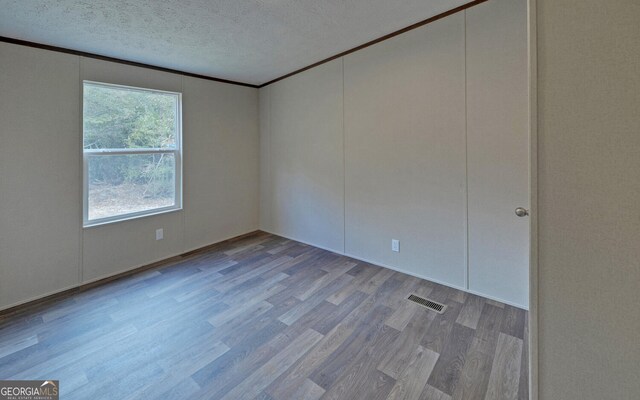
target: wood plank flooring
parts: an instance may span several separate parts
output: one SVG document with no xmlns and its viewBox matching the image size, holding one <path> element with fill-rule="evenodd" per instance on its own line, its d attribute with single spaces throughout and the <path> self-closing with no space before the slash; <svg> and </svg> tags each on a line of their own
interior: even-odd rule
<svg viewBox="0 0 640 400">
<path fill-rule="evenodd" d="M 527 399 L 527 314 L 523 310 L 266 233 L 260 232 L 183 257 L 173 264 L 146 271 L 0 318 L 0 379 L 59 379 L 62 399 L 264 399 L 277 400 L 358 399 L 473 400 Z M 439 315 L 405 299 L 412 293 L 446 303 L 447 310 Z"/>
</svg>

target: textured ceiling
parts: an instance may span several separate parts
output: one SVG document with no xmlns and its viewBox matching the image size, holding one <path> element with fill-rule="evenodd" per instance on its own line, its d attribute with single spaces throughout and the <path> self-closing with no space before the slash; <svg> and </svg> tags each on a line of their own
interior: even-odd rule
<svg viewBox="0 0 640 400">
<path fill-rule="evenodd" d="M 0 36 L 24 40 L 226 79 L 255 84 L 260 84 L 468 2 L 466 0 L 188 0 L 0 0 Z"/>
</svg>

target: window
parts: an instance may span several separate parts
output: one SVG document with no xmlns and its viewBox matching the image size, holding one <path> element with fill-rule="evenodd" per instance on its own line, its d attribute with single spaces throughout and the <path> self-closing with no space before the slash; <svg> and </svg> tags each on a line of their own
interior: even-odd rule
<svg viewBox="0 0 640 400">
<path fill-rule="evenodd" d="M 181 94 L 85 81 L 83 85 L 83 146 L 84 192 L 84 226 L 88 226 L 181 209 Z"/>
</svg>

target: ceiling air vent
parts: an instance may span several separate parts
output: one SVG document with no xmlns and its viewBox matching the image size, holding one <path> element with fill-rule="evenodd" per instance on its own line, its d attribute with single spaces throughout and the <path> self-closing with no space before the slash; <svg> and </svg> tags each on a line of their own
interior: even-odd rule
<svg viewBox="0 0 640 400">
<path fill-rule="evenodd" d="M 446 310 L 446 306 L 428 299 L 422 298 L 418 296 L 411 294 L 407 299 L 418 304 L 424 307 L 441 314 Z"/>
</svg>

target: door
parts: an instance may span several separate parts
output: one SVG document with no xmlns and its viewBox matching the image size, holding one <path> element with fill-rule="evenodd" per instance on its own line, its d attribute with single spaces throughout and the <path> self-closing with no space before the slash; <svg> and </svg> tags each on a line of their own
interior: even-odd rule
<svg viewBox="0 0 640 400">
<path fill-rule="evenodd" d="M 524 308 L 528 308 L 529 268 L 529 218 L 526 214 L 529 207 L 529 136 L 527 6 L 526 0 L 491 0 L 466 10 L 467 142 L 468 198 L 468 288 L 472 292 Z M 523 208 L 516 215 L 516 208 Z"/>
</svg>

